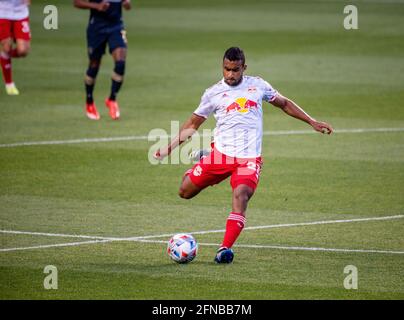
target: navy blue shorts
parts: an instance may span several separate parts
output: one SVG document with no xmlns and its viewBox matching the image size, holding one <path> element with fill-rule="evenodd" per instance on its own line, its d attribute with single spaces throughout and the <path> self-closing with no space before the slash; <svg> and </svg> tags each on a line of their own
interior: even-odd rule
<svg viewBox="0 0 404 320">
<path fill-rule="evenodd" d="M 107 43 L 108 44 L 109 50 L 110 54 L 117 48 L 126 48 L 127 44 L 125 30 L 121 27 L 107 28 L 99 29 L 94 26 L 89 26 L 87 29 L 87 35 L 88 55 L 91 60 L 99 60 L 105 53 Z"/>
</svg>

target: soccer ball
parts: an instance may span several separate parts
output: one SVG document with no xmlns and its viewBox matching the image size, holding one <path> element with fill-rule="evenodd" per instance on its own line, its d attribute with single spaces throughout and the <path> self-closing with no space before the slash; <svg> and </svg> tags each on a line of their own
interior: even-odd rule
<svg viewBox="0 0 404 320">
<path fill-rule="evenodd" d="M 169 240 L 168 245 L 167 252 L 171 259 L 178 263 L 187 263 L 192 261 L 197 255 L 198 245 L 195 239 L 192 235 L 188 234 L 176 234 Z"/>
</svg>

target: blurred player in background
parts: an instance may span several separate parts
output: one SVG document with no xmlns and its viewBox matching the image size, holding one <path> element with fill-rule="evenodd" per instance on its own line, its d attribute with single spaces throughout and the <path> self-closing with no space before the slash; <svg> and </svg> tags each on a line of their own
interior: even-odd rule
<svg viewBox="0 0 404 320">
<path fill-rule="evenodd" d="M 127 49 L 127 44 L 122 15 L 122 6 L 127 10 L 131 9 L 131 0 L 74 0 L 74 6 L 78 8 L 90 10 L 90 17 L 87 32 L 87 39 L 89 63 L 85 78 L 86 100 L 86 114 L 89 119 L 96 120 L 101 119 L 93 98 L 93 93 L 96 79 L 101 63 L 102 56 L 105 54 L 107 43 L 114 62 L 114 69 L 112 75 L 111 91 L 109 97 L 105 99 L 106 106 L 109 110 L 110 117 L 115 120 L 119 119 L 120 115 L 119 107 L 116 98 L 123 82 L 125 70 L 125 64 Z"/>
<path fill-rule="evenodd" d="M 29 21 L 29 8 L 30 0 L 0 0 L 0 45 L 1 43 L 0 60 L 3 77 L 5 84 L 6 91 L 8 95 L 17 95 L 20 93 L 13 82 L 12 71 L 12 59 L 27 56 L 30 50 L 30 43 L 31 37 Z"/>
<path fill-rule="evenodd" d="M 308 123 L 316 131 L 330 134 L 333 130 L 329 124 L 317 121 L 301 109 L 298 105 L 275 90 L 269 83 L 258 77 L 246 76 L 242 75 L 246 69 L 244 52 L 239 48 L 231 47 L 225 53 L 223 59 L 223 79 L 205 91 L 199 106 L 181 128 L 177 137 L 173 138 L 169 145 L 156 151 L 154 157 L 160 160 L 169 155 L 174 148 L 188 139 L 212 113 L 217 121 L 211 152 L 196 152 L 198 163 L 185 173 L 179 191 L 180 198 L 191 199 L 206 187 L 219 183 L 225 179 L 231 177 L 230 183 L 233 190 L 232 205 L 232 211 L 228 217 L 223 241 L 214 259 L 218 263 L 229 263 L 233 261 L 234 254 L 231 248 L 241 232 L 246 222 L 246 211 L 248 202 L 253 195 L 257 186 L 262 165 L 261 152 L 263 129 L 263 119 L 262 100 L 282 109 L 287 114 Z"/>
</svg>

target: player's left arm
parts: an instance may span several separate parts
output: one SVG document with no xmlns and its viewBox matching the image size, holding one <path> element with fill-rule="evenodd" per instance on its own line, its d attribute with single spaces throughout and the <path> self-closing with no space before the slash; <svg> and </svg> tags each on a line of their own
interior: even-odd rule
<svg viewBox="0 0 404 320">
<path fill-rule="evenodd" d="M 318 121 L 312 117 L 308 114 L 300 107 L 293 101 L 286 97 L 285 97 L 278 93 L 274 99 L 270 103 L 277 107 L 281 109 L 287 114 L 293 117 L 301 120 L 307 123 L 312 126 L 314 130 L 323 133 L 331 134 L 334 131 L 331 125 L 325 122 Z"/>
<path fill-rule="evenodd" d="M 129 0 L 123 0 L 122 2 L 122 6 L 123 6 L 125 10 L 130 10 L 132 6 L 131 5 L 131 1 Z"/>
<path fill-rule="evenodd" d="M 31 0 L 24 0 L 24 4 L 29 5 L 31 5 Z"/>
</svg>

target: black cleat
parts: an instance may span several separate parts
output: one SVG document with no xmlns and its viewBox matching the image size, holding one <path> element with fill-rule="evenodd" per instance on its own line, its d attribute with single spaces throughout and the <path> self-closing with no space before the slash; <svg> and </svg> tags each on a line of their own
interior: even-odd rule
<svg viewBox="0 0 404 320">
<path fill-rule="evenodd" d="M 229 249 L 225 247 L 219 249 L 215 257 L 214 262 L 219 263 L 227 263 L 227 264 L 232 262 L 234 257 L 234 253 L 232 249 Z"/>
</svg>

